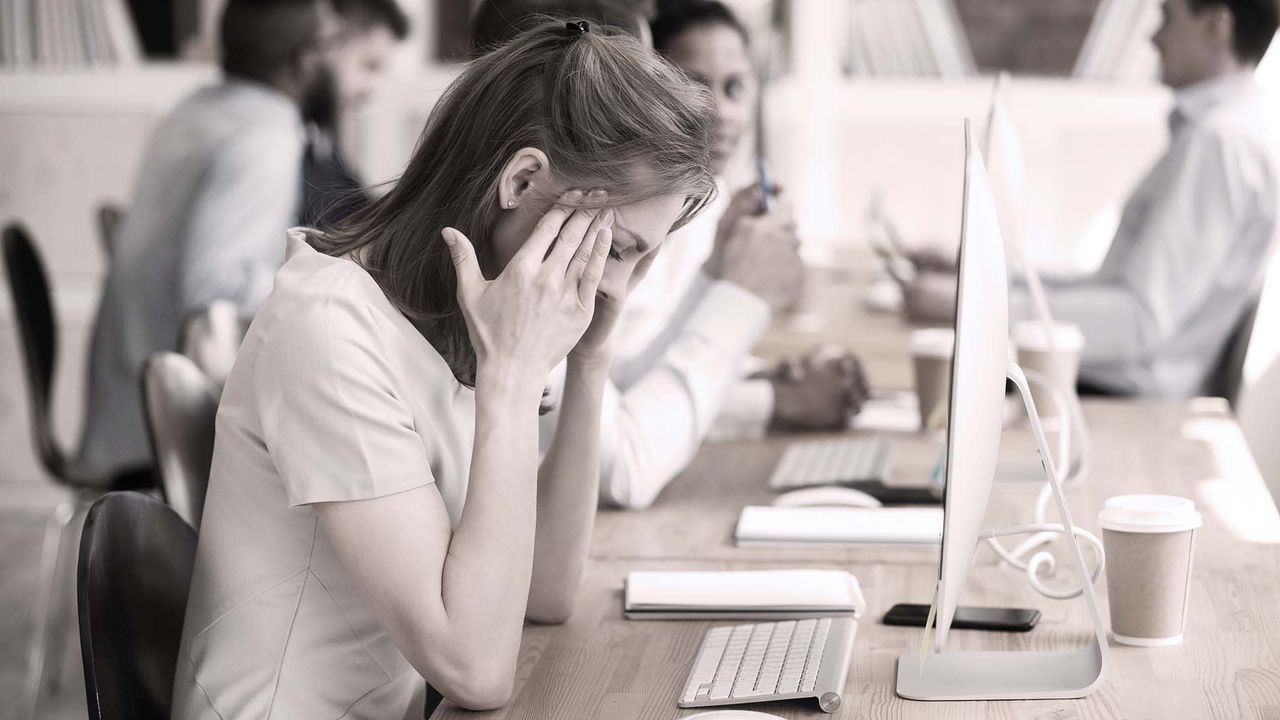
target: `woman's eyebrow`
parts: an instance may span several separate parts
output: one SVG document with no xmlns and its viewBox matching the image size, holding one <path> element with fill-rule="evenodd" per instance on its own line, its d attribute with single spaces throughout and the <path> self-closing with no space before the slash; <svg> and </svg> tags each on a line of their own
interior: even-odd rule
<svg viewBox="0 0 1280 720">
<path fill-rule="evenodd" d="M 630 237 L 635 248 L 642 254 L 647 253 L 653 245 L 645 238 L 640 234 L 623 226 L 615 221 L 614 228 L 621 231 Z"/>
</svg>

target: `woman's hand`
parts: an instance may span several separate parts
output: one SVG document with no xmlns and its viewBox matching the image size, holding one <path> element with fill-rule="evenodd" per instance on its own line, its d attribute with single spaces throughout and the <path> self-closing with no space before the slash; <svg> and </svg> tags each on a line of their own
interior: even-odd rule
<svg viewBox="0 0 1280 720">
<path fill-rule="evenodd" d="M 608 364 L 611 358 L 611 346 L 609 341 L 629 295 L 617 296 L 597 293 L 594 315 L 588 328 L 570 354 L 571 359 L 590 364 Z M 646 275 L 658 253 L 655 250 L 638 261 L 627 283 L 627 292 L 634 288 Z"/>
<path fill-rule="evenodd" d="M 773 382 L 775 402 L 773 423 L 781 428 L 811 430 L 841 429 L 859 412 L 871 393 L 860 360 L 848 351 L 820 348 L 807 356 L 781 362 L 769 378 Z"/>
<path fill-rule="evenodd" d="M 775 212 L 765 213 L 761 194 L 758 186 L 751 186 L 735 194 L 725 215 L 719 222 L 713 251 L 703 269 L 712 277 L 734 283 L 763 299 L 775 313 L 787 310 L 797 302 L 803 283 L 804 269 L 798 253 L 799 242 L 794 221 L 784 204 Z"/>
<path fill-rule="evenodd" d="M 585 196 L 580 190 L 567 193 L 540 219 L 530 236 L 497 278 L 491 281 L 483 278 L 471 241 L 455 228 L 445 228 L 441 234 L 449 247 L 458 277 L 458 298 L 477 357 L 477 369 L 488 366 L 525 374 L 528 379 L 541 384 L 554 366 L 569 353 L 590 324 L 595 310 L 595 298 L 612 238 L 613 210 L 579 207 Z"/>
</svg>

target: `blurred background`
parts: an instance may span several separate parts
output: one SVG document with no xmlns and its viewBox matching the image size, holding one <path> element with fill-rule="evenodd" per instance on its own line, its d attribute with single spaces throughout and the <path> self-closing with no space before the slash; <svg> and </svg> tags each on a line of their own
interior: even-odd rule
<svg viewBox="0 0 1280 720">
<path fill-rule="evenodd" d="M 1090 270 L 1101 260 L 1116 225 L 1120 203 L 1166 145 L 1171 93 L 1157 83 L 1157 60 L 1148 40 L 1159 20 L 1159 0 L 731 0 L 752 31 L 754 55 L 765 75 L 764 138 L 774 174 L 795 205 L 807 261 L 819 265 L 862 243 L 864 212 L 877 197 L 914 244 L 954 244 L 961 210 L 962 119 L 985 120 L 996 74 L 1012 73 L 1007 100 L 1026 155 L 1030 258 L 1044 268 Z M 54 415 L 59 437 L 70 447 L 81 422 L 89 334 L 107 261 L 100 237 L 100 210 L 127 205 L 149 132 L 182 97 L 219 76 L 214 54 L 220 0 L 0 0 L 0 222 L 23 221 L 38 241 L 50 274 L 59 326 Z M 400 0 L 411 21 L 410 36 L 397 47 L 394 67 L 365 106 L 340 124 L 345 155 L 361 176 L 372 181 L 393 180 L 404 166 L 431 107 L 464 60 L 472 4 L 466 0 Z M 5 507 L 33 510 L 20 542 L 0 536 L 0 553 L 36 560 L 44 510 L 53 505 L 51 489 L 32 450 L 20 356 L 7 295 L 0 293 L 0 497 Z M 26 669 L 19 642 L 0 649 L 0 698 L 16 698 Z M 27 607 L 28 578 L 0 577 L 0 608 Z M 28 613 L 0 613 L 0 637 L 23 637 Z M 72 693 L 58 702 L 70 718 L 83 716 L 83 700 Z M 751 180 L 751 156 L 737 163 L 734 187 Z M 79 657 L 68 657 L 69 682 L 79 674 Z M 1261 74 L 1275 76 L 1273 52 Z M 10 512 L 3 526 L 26 523 Z M 16 709 L 0 701 L 0 719 Z"/>
<path fill-rule="evenodd" d="M 1156 57 L 1147 39 L 1158 22 L 1158 0 L 736 0 L 731 3 L 753 30 L 753 51 L 771 79 L 765 88 L 766 145 L 775 176 L 792 197 L 809 261 L 823 263 L 837 247 L 860 244 L 864 210 L 875 194 L 913 242 L 954 243 L 960 208 L 961 120 L 985 118 L 996 72 L 1014 74 L 1007 97 L 1026 155 L 1030 253 L 1043 267 L 1090 269 L 1100 261 L 1118 218 L 1118 205 L 1165 145 L 1171 94 L 1156 82 Z M 126 206 L 149 131 L 183 96 L 218 77 L 214 53 L 220 0 L 0 0 L 0 217 L 24 221 L 38 241 L 49 267 L 61 333 L 55 416 L 64 439 L 77 437 L 88 336 L 106 260 L 99 237 L 99 208 Z M 401 0 L 411 20 L 410 37 L 396 48 L 395 66 L 363 109 L 340 124 L 347 159 L 369 181 L 392 180 L 404 166 L 433 103 L 465 58 L 469 0 Z M 7 298 L 0 302 L 0 484 L 40 482 L 42 478 L 29 442 L 26 407 Z M 749 180 L 751 157 L 746 153 L 737 166 L 741 183 Z"/>
</svg>

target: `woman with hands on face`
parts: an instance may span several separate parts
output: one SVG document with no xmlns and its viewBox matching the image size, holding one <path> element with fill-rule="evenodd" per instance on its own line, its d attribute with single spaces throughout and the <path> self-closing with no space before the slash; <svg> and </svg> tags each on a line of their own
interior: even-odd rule
<svg viewBox="0 0 1280 720">
<path fill-rule="evenodd" d="M 669 232 L 691 218 L 715 190 L 709 167 L 712 114 L 706 93 L 634 40 L 576 22 L 540 24 L 468 67 L 437 103 L 404 175 L 390 192 L 329 233 L 294 229 L 271 296 L 254 319 L 222 396 L 212 468 L 174 686 L 175 718 L 422 718 L 427 683 L 453 702 L 473 710 L 499 707 L 511 696 L 524 621 L 561 622 L 570 614 L 587 555 L 598 486 L 601 398 L 609 367 L 611 331 L 629 287 L 643 272 Z M 559 427 L 539 463 L 538 420 L 549 371 L 566 365 Z"/>
<path fill-rule="evenodd" d="M 634 266 L 609 260 L 604 285 L 633 289 L 618 321 L 614 364 L 603 397 L 600 482 L 601 502 L 634 509 L 646 508 L 691 461 L 705 438 L 762 434 L 770 424 L 803 429 L 832 429 L 844 426 L 866 400 L 865 384 L 857 382 L 850 364 L 809 358 L 814 371 L 793 377 L 771 372 L 746 381 L 751 352 L 775 316 L 794 307 L 804 278 L 795 223 L 784 197 L 767 213 L 757 185 L 730 195 L 722 184 L 709 209 L 666 240 L 661 255 Z M 692 0 L 661 4 L 652 26 L 656 49 L 712 94 L 715 110 L 711 156 L 712 171 L 720 174 L 740 147 L 750 124 L 755 86 L 744 28 L 722 3 Z M 543 418 L 544 440 L 559 421 L 555 412 Z M 647 270 L 647 280 L 635 282 Z"/>
</svg>

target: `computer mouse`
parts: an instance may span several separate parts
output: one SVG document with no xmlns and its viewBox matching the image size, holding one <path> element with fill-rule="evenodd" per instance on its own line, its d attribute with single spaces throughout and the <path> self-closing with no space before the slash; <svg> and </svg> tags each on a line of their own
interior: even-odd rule
<svg viewBox="0 0 1280 720">
<path fill-rule="evenodd" d="M 851 488 L 839 486 L 822 486 L 793 490 L 779 495 L 773 502 L 774 506 L 794 507 L 833 506 L 863 508 L 881 508 L 881 502 L 866 492 Z"/>
</svg>

